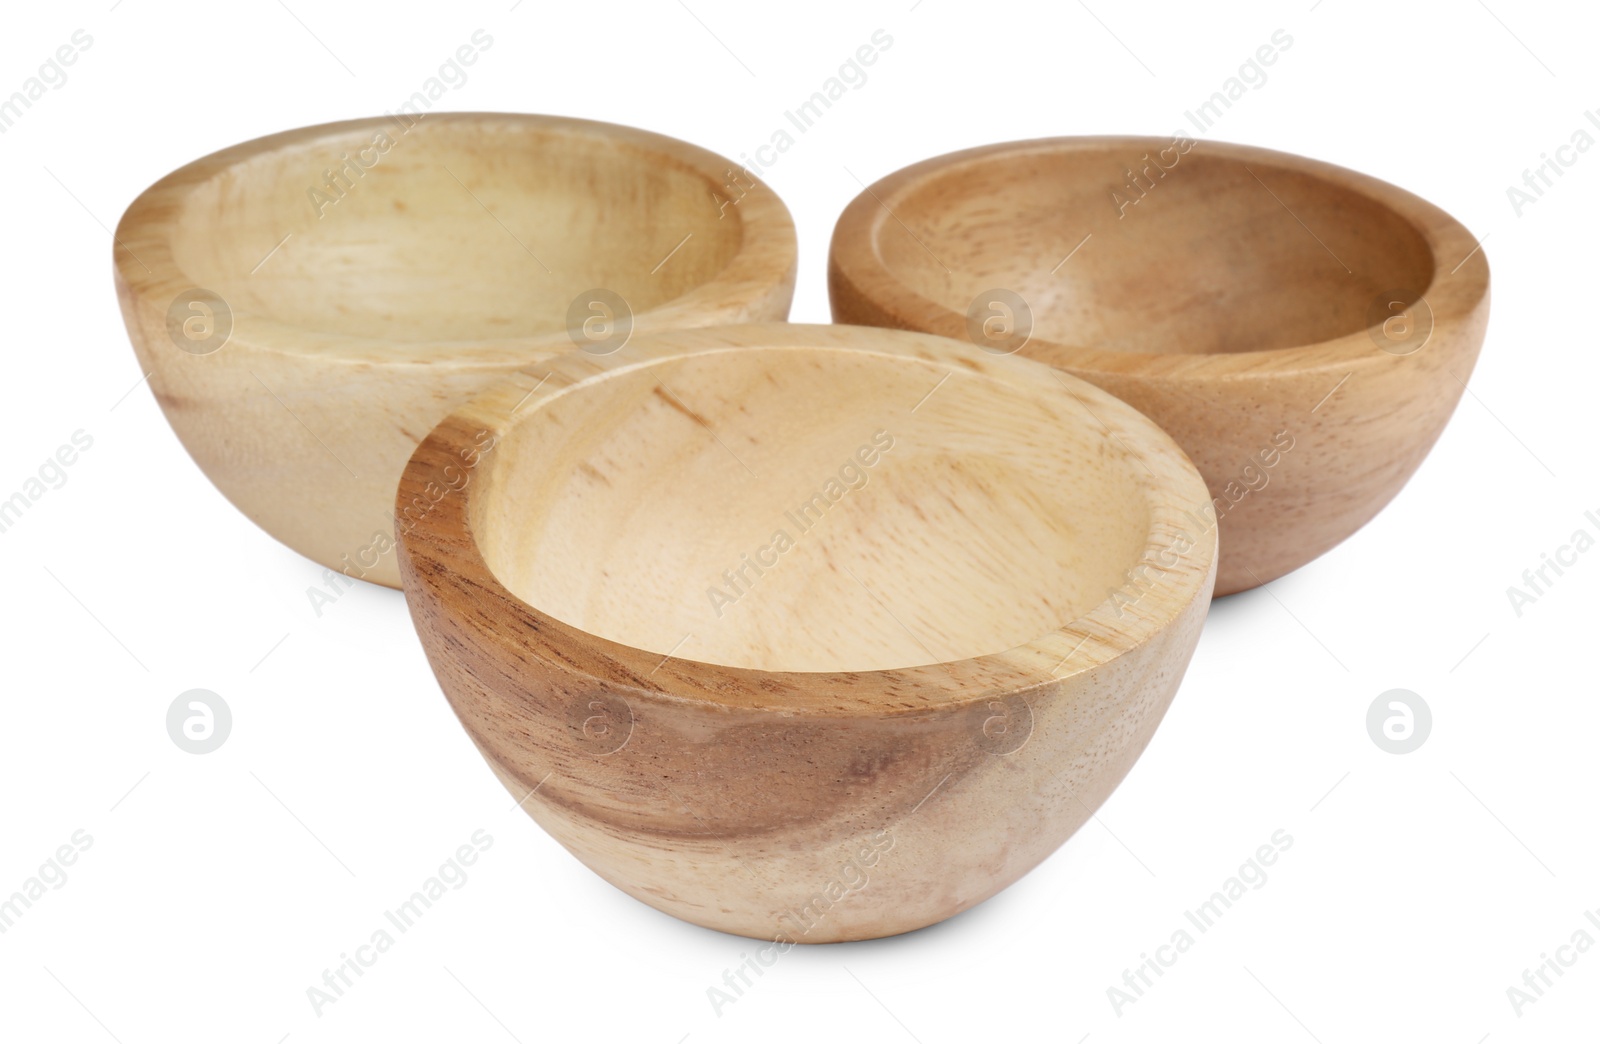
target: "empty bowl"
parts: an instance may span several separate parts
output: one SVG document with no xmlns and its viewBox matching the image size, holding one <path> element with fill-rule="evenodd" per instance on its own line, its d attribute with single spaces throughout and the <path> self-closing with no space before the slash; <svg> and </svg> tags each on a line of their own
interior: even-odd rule
<svg viewBox="0 0 1600 1044">
<path fill-rule="evenodd" d="M 414 621 L 438 680 L 468 734 L 506 787 L 541 826 L 608 882 L 655 908 L 697 924 L 787 945 L 893 935 L 948 918 L 1005 888 L 1060 846 L 1121 781 L 1159 723 L 1191 656 L 1214 585 L 1215 533 L 1196 529 L 1186 511 L 1206 488 L 1176 444 L 1147 418 L 1095 387 L 1027 359 L 996 357 L 939 336 L 858 327 L 758 324 L 641 336 L 608 358 L 568 352 L 508 377 L 450 415 L 422 441 L 400 481 L 401 572 Z"/>
<path fill-rule="evenodd" d="M 786 317 L 793 291 L 796 239 L 787 209 L 766 186 L 731 174 L 732 162 L 672 138 L 609 124 L 534 115 L 444 113 L 356 120 L 275 134 L 204 157 L 159 180 L 130 206 L 117 230 L 113 265 L 127 329 L 157 400 L 193 459 L 235 505 L 285 545 L 350 576 L 398 587 L 391 513 L 399 474 L 418 441 L 457 405 L 500 377 L 561 350 L 611 352 L 637 331 Z"/>
<path fill-rule="evenodd" d="M 1436 440 L 1463 392 L 1483 339 L 1488 312 L 1489 268 L 1472 234 L 1443 211 L 1403 189 L 1334 165 L 1262 149 L 1179 138 L 1062 138 L 994 145 L 931 159 L 891 174 L 857 197 L 839 218 L 832 243 L 829 278 L 835 320 L 946 334 L 999 354 L 1017 352 L 1091 381 L 1154 419 L 1184 448 L 1208 483 L 1209 496 L 1187 506 L 1198 524 L 1220 528 L 1219 596 L 1265 583 L 1328 551 L 1372 518 L 1403 486 Z"/>
</svg>

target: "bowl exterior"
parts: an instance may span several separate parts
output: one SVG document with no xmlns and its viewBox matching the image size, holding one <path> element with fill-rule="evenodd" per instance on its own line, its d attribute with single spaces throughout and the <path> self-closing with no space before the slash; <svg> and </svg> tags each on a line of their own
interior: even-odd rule
<svg viewBox="0 0 1600 1044">
<path fill-rule="evenodd" d="M 118 271 L 117 288 L 125 325 L 141 368 L 172 429 L 197 465 L 234 506 L 281 543 L 344 576 L 398 588 L 401 583 L 395 556 L 394 496 L 399 477 L 419 440 L 455 408 L 503 377 L 564 351 L 577 351 L 565 334 L 528 344 L 516 360 L 480 361 L 434 356 L 401 363 L 375 354 L 295 353 L 251 336 L 248 316 L 234 316 L 235 329 L 224 348 L 202 356 L 180 349 L 167 329 L 167 303 L 132 291 Z M 786 319 L 793 291 L 793 275 L 764 298 L 696 316 L 691 325 Z M 647 313 L 637 318 L 639 331 L 650 329 Z"/>
<path fill-rule="evenodd" d="M 1427 343 L 1414 353 L 1396 356 L 1375 345 L 1357 358 L 1289 370 L 1264 369 L 1222 378 L 1200 375 L 1149 378 L 1062 363 L 1061 368 L 1116 395 L 1162 426 L 1187 453 L 1207 483 L 1213 499 L 1202 513 L 1217 525 L 1221 545 L 1216 596 L 1247 590 L 1278 578 L 1314 560 L 1357 532 L 1394 498 L 1419 467 L 1447 425 L 1466 387 L 1484 338 L 1489 306 L 1487 295 L 1469 313 L 1437 322 Z"/>
<path fill-rule="evenodd" d="M 1050 344 L 1026 344 L 1020 351 L 1105 389 L 1159 424 L 1188 455 L 1210 488 L 1211 502 L 1194 505 L 1198 524 L 1216 526 L 1221 541 L 1216 596 L 1247 590 L 1287 574 L 1327 552 L 1360 529 L 1399 493 L 1437 441 L 1465 390 L 1485 337 L 1490 301 L 1486 293 L 1469 308 L 1450 315 L 1435 315 L 1427 342 L 1406 354 L 1393 354 L 1364 331 L 1333 346 L 1309 347 L 1290 363 L 1283 352 L 1263 353 L 1262 364 L 1221 373 L 1210 367 L 1164 367 L 1141 373 L 1137 365 L 1102 365 L 1073 350 Z M 871 299 L 835 259 L 830 268 L 830 292 L 834 322 L 919 330 L 960 339 L 967 336 L 965 326 L 940 313 L 908 314 Z"/>
<path fill-rule="evenodd" d="M 1080 827 L 1128 773 L 1168 708 L 1198 639 L 1209 602 L 1209 585 L 1159 634 L 1108 663 L 952 710 L 830 716 L 765 709 L 673 704 L 648 689 L 602 681 L 579 664 L 530 654 L 527 638 L 501 618 L 460 615 L 440 593 L 449 582 L 420 583 L 402 544 L 401 560 L 412 616 L 438 681 L 467 733 L 506 788 L 536 822 L 596 873 L 639 901 L 685 921 L 766 942 L 754 958 L 766 965 L 794 944 L 859 940 L 899 934 L 942 921 L 991 897 L 1043 861 Z"/>
<path fill-rule="evenodd" d="M 911 931 L 963 912 L 1020 878 L 1069 838 L 1123 779 L 1156 730 L 1194 651 L 1216 579 L 1216 534 L 1193 525 L 1185 505 L 1206 498 L 1205 484 L 1171 439 L 1132 409 L 1091 385 L 1028 360 L 991 358 L 946 338 L 852 327 L 772 324 L 677 332 L 634 345 L 607 364 L 566 354 L 497 386 L 445 419 L 416 449 L 400 482 L 400 510 L 425 509 L 401 540 L 399 559 L 410 612 L 437 679 L 469 737 L 521 807 L 578 858 L 620 889 L 657 909 L 696 924 L 763 940 L 761 962 L 793 944 L 873 938 Z M 919 369 L 918 386 L 936 387 L 931 371 L 1012 384 L 1021 392 L 1076 398 L 1083 451 L 1122 457 L 1148 511 L 1144 550 L 1104 601 L 1047 633 L 990 655 L 883 670 L 766 671 L 678 658 L 600 637 L 524 601 L 495 575 L 477 542 L 498 516 L 498 483 L 546 461 L 538 445 L 511 442 L 514 427 L 657 363 L 754 347 L 777 351 L 873 351 Z"/>
</svg>

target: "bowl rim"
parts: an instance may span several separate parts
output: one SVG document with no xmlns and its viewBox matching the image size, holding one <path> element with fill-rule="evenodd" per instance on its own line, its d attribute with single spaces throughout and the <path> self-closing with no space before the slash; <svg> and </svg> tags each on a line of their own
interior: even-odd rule
<svg viewBox="0 0 1600 1044">
<path fill-rule="evenodd" d="M 505 650 L 510 662 L 536 663 L 565 672 L 577 671 L 612 689 L 675 703 L 805 714 L 877 717 L 944 710 L 1050 687 L 1114 661 L 1178 626 L 1197 600 L 1210 601 L 1217 563 L 1217 527 L 1202 530 L 1153 588 L 1130 600 L 1126 583 L 1077 618 L 1007 650 L 936 664 L 854 671 L 770 671 L 688 659 L 615 642 L 559 620 L 512 594 L 488 566 L 472 532 L 473 498 L 489 483 L 466 480 L 459 495 L 443 495 L 415 526 L 397 526 L 400 572 L 415 624 L 421 633 L 464 629 Z M 405 469 L 397 493 L 397 514 L 425 492 L 446 464 L 462 459 L 486 434 L 501 440 L 518 421 L 564 396 L 591 393 L 607 379 L 671 360 L 760 349 L 820 352 L 871 352 L 895 362 L 929 369 L 929 388 L 950 375 L 1029 383 L 1036 392 L 1046 374 L 1083 408 L 1072 414 L 1123 457 L 1151 511 L 1141 562 L 1199 528 L 1194 511 L 1211 502 L 1204 480 L 1171 437 L 1132 407 L 1084 381 L 1019 356 L 989 356 L 975 347 L 932 334 L 861 326 L 757 323 L 670 331 L 638 338 L 610 357 L 567 353 L 512 373 L 454 412 L 425 437 Z"/>
<path fill-rule="evenodd" d="M 894 204 L 923 183 L 1002 156 L 1015 157 L 1117 148 L 1162 149 L 1183 141 L 1193 141 L 1193 149 L 1229 159 L 1287 170 L 1360 194 L 1393 213 L 1420 235 L 1431 253 L 1432 265 L 1428 286 L 1420 293 L 1432 310 L 1435 330 L 1467 321 L 1489 291 L 1489 268 L 1481 241 L 1445 211 L 1417 195 L 1385 181 L 1324 161 L 1247 144 L 1191 138 L 1178 131 L 1174 137 L 1099 135 L 1038 138 L 984 145 L 932 157 L 892 172 L 863 190 L 849 203 L 837 221 L 829 250 L 830 277 L 844 277 L 866 301 L 898 317 L 915 316 L 930 329 L 964 329 L 965 316 L 912 289 L 883 258 L 877 241 L 880 230 L 898 219 L 890 212 Z M 1022 352 L 1057 366 L 1112 375 L 1225 379 L 1269 372 L 1328 370 L 1348 371 L 1394 359 L 1375 344 L 1370 326 L 1324 340 L 1274 348 L 1207 354 L 1114 351 L 1034 336 Z"/>
<path fill-rule="evenodd" d="M 171 245 L 176 223 L 192 193 L 232 167 L 280 150 L 394 128 L 401 117 L 393 113 L 293 128 L 241 142 L 200 157 L 168 173 L 141 192 L 126 209 L 113 236 L 113 268 L 118 281 L 134 298 L 163 304 L 198 284 L 176 263 Z M 705 322 L 708 315 L 732 322 L 794 281 L 797 268 L 797 237 L 789 209 L 764 181 L 744 173 L 751 185 L 730 209 L 740 222 L 741 240 L 733 256 L 711 279 L 658 306 L 635 313 L 635 326 L 668 327 Z M 233 337 L 273 353 L 395 365 L 436 366 L 443 360 L 493 368 L 527 361 L 530 352 L 573 347 L 563 329 L 519 336 L 412 341 L 356 335 L 298 325 L 261 311 L 235 310 Z M 520 112 L 449 111 L 424 113 L 414 118 L 407 131 L 422 123 L 508 124 L 537 127 L 632 147 L 719 185 L 740 165 L 709 150 L 669 136 L 624 125 L 572 117 Z"/>
</svg>

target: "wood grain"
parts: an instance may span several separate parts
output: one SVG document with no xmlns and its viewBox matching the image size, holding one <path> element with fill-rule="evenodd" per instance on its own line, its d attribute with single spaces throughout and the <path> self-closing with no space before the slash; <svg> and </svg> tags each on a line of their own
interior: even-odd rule
<svg viewBox="0 0 1600 1044">
<path fill-rule="evenodd" d="M 1267 583 L 1324 553 L 1361 527 L 1398 493 L 1434 444 L 1461 396 L 1482 342 L 1488 315 L 1489 266 L 1470 232 L 1438 208 L 1395 186 L 1333 165 L 1262 149 L 1190 139 L 1054 138 L 995 145 L 931 159 L 889 175 L 853 200 L 836 224 L 828 279 L 836 321 L 927 331 L 986 343 L 967 317 L 1006 290 L 1019 296 L 1032 314 L 1020 352 L 1090 381 L 1146 413 L 1174 437 L 1208 481 L 1211 504 L 1194 506 L 1218 520 L 1222 550 L 1217 595 Z"/>
<path fill-rule="evenodd" d="M 532 115 L 444 113 L 367 119 L 294 130 L 234 146 L 189 164 L 157 182 L 130 206 L 118 227 L 113 263 L 126 326 L 155 396 L 192 458 L 236 506 L 283 543 L 336 570 L 397 587 L 391 513 L 398 476 L 417 442 L 455 406 L 507 373 L 559 351 L 606 346 L 604 315 L 573 338 L 568 309 L 585 290 L 608 289 L 628 303 L 636 331 L 786 317 L 793 291 L 796 245 L 791 219 L 781 201 L 761 183 L 727 181 L 732 162 L 671 138 L 608 124 Z"/>
<path fill-rule="evenodd" d="M 1185 513 L 1206 487 L 1176 445 L 1147 419 L 1095 387 L 1023 358 L 997 358 L 943 337 L 856 327 L 762 324 L 655 334 L 602 359 L 569 352 L 509 377 L 450 415 L 420 445 L 399 484 L 401 571 L 414 621 L 439 682 L 473 743 L 531 816 L 602 877 L 644 902 L 693 923 L 786 945 L 876 937 L 916 929 L 970 908 L 1026 873 L 1075 831 L 1126 774 L 1161 719 L 1194 649 L 1214 582 L 1216 539 Z"/>
</svg>

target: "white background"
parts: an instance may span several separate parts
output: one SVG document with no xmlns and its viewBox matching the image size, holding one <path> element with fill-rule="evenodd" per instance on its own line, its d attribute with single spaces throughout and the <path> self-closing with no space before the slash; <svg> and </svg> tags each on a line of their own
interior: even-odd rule
<svg viewBox="0 0 1600 1044">
<path fill-rule="evenodd" d="M 0 496 L 10 496 L 79 428 L 94 445 L 0 542 L 5 577 L 4 694 L 0 712 L 0 895 L 19 887 L 78 829 L 94 839 L 67 876 L 0 937 L 0 1036 L 12 1041 L 619 1040 L 1061 1040 L 1569 1041 L 1592 1038 L 1600 1008 L 1600 947 L 1586 953 L 1534 1004 L 1515 1012 L 1506 992 L 1600 909 L 1596 680 L 1600 553 L 1588 554 L 1518 618 L 1505 590 L 1600 510 L 1595 451 L 1595 239 L 1600 150 L 1586 154 L 1538 203 L 1516 214 L 1505 192 L 1600 109 L 1593 22 L 1575 6 L 1494 1 L 1205 4 L 879 2 L 767 5 L 719 0 L 617 4 L 496 0 L 424 6 L 101 1 L 9 7 L 0 34 L 0 96 L 12 92 L 78 28 L 94 38 L 69 75 L 0 137 L 0 271 L 7 339 Z M 398 592 L 361 586 L 315 616 L 305 593 L 322 569 L 274 542 L 229 506 L 190 462 L 143 385 L 114 303 L 109 228 L 146 184 L 200 154 L 280 129 L 392 110 L 480 27 L 495 43 L 439 107 L 562 113 L 648 127 L 737 158 L 754 150 L 878 28 L 894 37 L 865 84 L 840 101 L 767 174 L 801 232 L 795 320 L 826 321 L 825 252 L 835 216 L 866 183 L 920 158 L 989 141 L 1083 133 L 1167 134 L 1280 27 L 1295 43 L 1205 137 L 1286 149 L 1380 176 L 1438 203 L 1487 241 L 1495 304 L 1482 360 L 1452 424 L 1411 485 L 1363 531 L 1318 561 L 1262 590 L 1217 603 L 1183 687 L 1149 750 L 1101 813 L 1048 862 L 993 901 L 937 927 L 887 941 L 791 950 L 737 1002 L 715 1013 L 706 992 L 753 944 L 675 921 L 612 890 L 514 810 L 438 694 Z M 334 1005 L 315 1015 L 305 992 L 480 827 L 495 840 L 469 875 Z M 1294 846 L 1140 1001 L 1115 1013 L 1108 991 L 1279 828 Z M 227 744 L 204 757 L 179 751 L 164 728 L 168 704 L 196 686 L 223 694 L 235 716 Z M 1417 691 L 1433 709 L 1434 732 L 1415 754 L 1386 754 L 1366 734 L 1368 704 L 1395 686 Z"/>
</svg>

